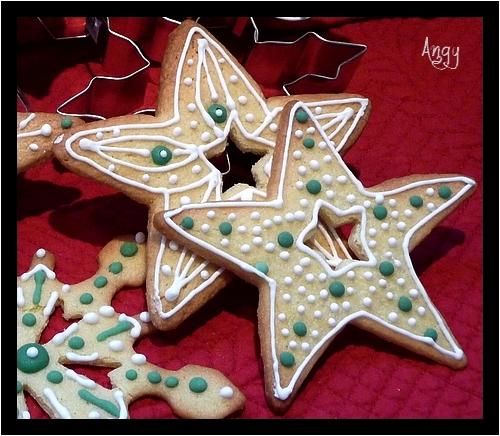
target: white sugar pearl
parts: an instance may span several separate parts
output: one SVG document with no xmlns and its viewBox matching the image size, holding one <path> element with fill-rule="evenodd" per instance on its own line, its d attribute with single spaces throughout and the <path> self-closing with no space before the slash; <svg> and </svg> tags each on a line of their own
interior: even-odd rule
<svg viewBox="0 0 500 436">
<path fill-rule="evenodd" d="M 373 286 L 369 286 L 368 290 L 372 293 L 376 291 L 376 287 L 372 285 Z"/>
<path fill-rule="evenodd" d="M 245 115 L 245 120 L 248 122 L 253 122 L 255 119 L 254 115 L 251 113 L 249 113 Z"/>
<path fill-rule="evenodd" d="M 194 112 L 196 109 L 196 105 L 193 103 L 189 103 L 187 106 L 187 110 L 190 112 Z"/>
<path fill-rule="evenodd" d="M 398 317 L 398 315 L 394 312 L 390 312 L 388 316 L 389 321 L 393 323 L 397 321 Z"/>
<path fill-rule="evenodd" d="M 299 166 L 297 170 L 299 174 L 300 175 L 305 176 L 307 172 L 307 168 L 305 166 L 301 165 L 302 166 Z"/>
<path fill-rule="evenodd" d="M 351 270 L 346 273 L 346 274 L 348 278 L 353 279 L 355 276 L 355 272 L 352 270 Z"/>
<path fill-rule="evenodd" d="M 282 297 L 284 301 L 288 302 L 291 301 L 291 297 L 290 294 L 286 293 L 282 295 Z"/>
<path fill-rule="evenodd" d="M 246 96 L 239 96 L 238 98 L 238 102 L 243 105 L 245 105 L 246 104 L 248 100 Z"/>
<path fill-rule="evenodd" d="M 429 203 L 428 202 L 427 207 L 429 211 L 433 211 L 435 208 L 435 204 L 433 203 Z"/>
<path fill-rule="evenodd" d="M 274 252 L 275 248 L 275 244 L 271 243 L 267 243 L 265 246 L 265 251 L 269 253 L 270 253 Z"/>
<path fill-rule="evenodd" d="M 302 155 L 302 152 L 298 150 L 295 150 L 293 153 L 293 155 L 294 159 L 298 160 L 301 159 Z"/>
<path fill-rule="evenodd" d="M 301 285 L 301 286 L 298 287 L 298 291 L 300 294 L 304 294 L 306 291 L 307 290 L 306 287 Z"/>
<path fill-rule="evenodd" d="M 263 222 L 263 227 L 266 228 L 270 228 L 272 225 L 273 224 L 271 220 L 269 219 L 265 219 Z"/>
<path fill-rule="evenodd" d="M 300 304 L 297 308 L 297 312 L 300 314 L 303 314 L 305 311 L 305 306 L 301 305 Z"/>
<path fill-rule="evenodd" d="M 350 310 L 351 305 L 350 304 L 348 301 L 344 301 L 342 304 L 343 309 L 346 311 Z"/>
<path fill-rule="evenodd" d="M 327 278 L 327 276 L 324 272 L 318 274 L 318 278 L 320 282 L 324 282 Z"/>
<path fill-rule="evenodd" d="M 285 214 L 285 220 L 288 222 L 293 222 L 295 218 L 294 214 L 289 212 L 290 213 Z"/>
<path fill-rule="evenodd" d="M 346 196 L 346 200 L 350 203 L 351 203 L 351 204 L 355 202 L 355 196 L 352 194 L 350 194 Z"/>
<path fill-rule="evenodd" d="M 205 223 L 201 225 L 201 231 L 204 233 L 208 233 L 210 229 L 210 225 L 209 225 Z"/>
<path fill-rule="evenodd" d="M 294 349 L 297 347 L 297 342 L 295 341 L 290 341 L 288 345 L 289 348 L 293 350 Z"/>
<path fill-rule="evenodd" d="M 405 283 L 405 279 L 403 278 L 398 278 L 397 280 L 397 284 L 401 286 L 403 286 Z"/>
<path fill-rule="evenodd" d="M 320 292 L 320 298 L 325 299 L 329 298 L 328 297 L 328 291 L 326 289 L 322 289 Z"/>
<path fill-rule="evenodd" d="M 317 170 L 320 168 L 320 165 L 318 161 L 316 160 L 311 160 L 309 163 L 309 165 L 311 169 L 316 171 Z"/>
<path fill-rule="evenodd" d="M 371 280 L 373 277 L 373 273 L 370 271 L 366 271 L 363 273 L 363 277 L 367 280 Z"/>
<path fill-rule="evenodd" d="M 310 345 L 306 342 L 303 342 L 301 345 L 302 350 L 304 351 L 308 351 L 310 349 Z"/>
<path fill-rule="evenodd" d="M 285 261 L 289 259 L 290 255 L 290 253 L 286 251 L 281 251 L 279 254 L 280 259 L 285 260 Z"/>
<path fill-rule="evenodd" d="M 380 279 L 379 282 L 378 282 L 381 287 L 386 287 L 387 285 L 387 281 L 384 279 Z"/>
<path fill-rule="evenodd" d="M 314 295 L 310 295 L 307 297 L 307 301 L 310 303 L 314 303 L 316 299 Z"/>
<path fill-rule="evenodd" d="M 426 193 L 428 196 L 432 196 L 434 193 L 434 189 L 432 188 L 428 188 L 426 189 Z"/>
<path fill-rule="evenodd" d="M 412 327 L 414 327 L 416 324 L 416 319 L 412 317 L 408 319 L 408 325 Z"/>
<path fill-rule="evenodd" d="M 282 313 L 278 314 L 278 320 L 281 321 L 285 321 L 286 319 L 286 315 L 285 313 Z"/>
<path fill-rule="evenodd" d="M 381 227 L 383 230 L 387 230 L 389 227 L 389 223 L 385 222 L 384 221 L 381 225 Z"/>
<path fill-rule="evenodd" d="M 300 259 L 299 263 L 300 265 L 306 267 L 304 266 L 309 266 L 311 263 L 311 259 L 308 257 L 304 257 Z"/>
<path fill-rule="evenodd" d="M 33 151 L 37 151 L 39 148 L 39 146 L 37 144 L 33 143 L 29 145 L 29 149 Z"/>
<path fill-rule="evenodd" d="M 209 141 L 211 136 L 209 132 L 206 131 L 202 133 L 200 137 L 202 141 L 207 142 Z"/>
<path fill-rule="evenodd" d="M 318 115 L 322 113 L 322 108 L 319 106 L 317 106 L 317 108 L 316 106 L 314 110 L 315 114 L 317 114 Z"/>
<path fill-rule="evenodd" d="M 285 337 L 289 336 L 289 329 L 285 328 L 284 327 L 281 331 L 282 335 Z"/>
<path fill-rule="evenodd" d="M 215 211 L 211 210 L 207 212 L 207 218 L 212 219 L 214 218 L 216 214 L 215 215 Z"/>
<path fill-rule="evenodd" d="M 365 297 L 364 299 L 363 297 L 363 305 L 367 307 L 370 307 L 372 305 L 372 301 L 369 297 Z"/>
<path fill-rule="evenodd" d="M 192 66 L 194 62 L 193 59 L 188 59 L 187 61 L 187 65 Z"/>
<path fill-rule="evenodd" d="M 394 296 L 395 295 L 391 292 L 387 292 L 386 295 L 387 299 L 392 300 L 393 300 Z"/>
<path fill-rule="evenodd" d="M 373 248 L 374 247 L 376 246 L 377 242 L 374 240 L 370 240 L 368 243 L 369 247 Z"/>
<path fill-rule="evenodd" d="M 370 228 L 368 231 L 368 234 L 373 237 L 376 236 L 377 232 L 378 231 L 374 228 Z"/>
<path fill-rule="evenodd" d="M 422 306 L 420 306 L 419 308 L 418 306 L 417 313 L 421 316 L 425 315 L 426 309 Z"/>
<path fill-rule="evenodd" d="M 298 138 L 302 138 L 303 136 L 303 131 L 299 129 L 300 130 L 296 130 L 295 132 L 295 136 Z"/>
<path fill-rule="evenodd" d="M 335 313 L 336 312 L 339 310 L 339 305 L 336 303 L 332 303 L 330 306 L 330 310 Z"/>
<path fill-rule="evenodd" d="M 336 180 L 337 180 L 337 182 L 341 184 L 345 184 L 347 181 L 347 177 L 343 175 L 339 175 L 341 176 L 338 176 Z"/>
<path fill-rule="evenodd" d="M 175 127 L 172 132 L 174 137 L 177 137 L 181 135 L 182 133 L 182 128 L 178 127 Z"/>
<path fill-rule="evenodd" d="M 226 387 L 221 388 L 219 392 L 220 397 L 221 397 L 225 399 L 230 399 L 233 397 L 234 393 L 232 388 L 228 386 L 224 386 Z"/>
<path fill-rule="evenodd" d="M 201 171 L 201 166 L 199 165 L 194 165 L 191 170 L 193 174 L 199 174 Z"/>
<path fill-rule="evenodd" d="M 322 176 L 322 181 L 327 185 L 331 185 L 333 182 L 333 177 L 331 175 L 327 174 L 326 174 Z"/>
<path fill-rule="evenodd" d="M 276 224 L 281 224 L 282 222 L 282 217 L 277 215 L 273 217 L 273 222 Z"/>
<path fill-rule="evenodd" d="M 241 234 L 242 234 L 246 233 L 247 229 L 246 226 L 242 225 L 241 225 L 237 227 L 237 232 Z"/>
<path fill-rule="evenodd" d="M 384 201 L 384 196 L 381 194 L 376 194 L 375 198 L 375 202 L 378 204 L 382 204 Z"/>
<path fill-rule="evenodd" d="M 328 324 L 332 327 L 335 326 L 336 322 L 337 321 L 333 318 L 329 318 L 328 320 Z"/>
<path fill-rule="evenodd" d="M 401 231 L 404 231 L 406 227 L 406 225 L 403 221 L 397 223 L 397 229 Z"/>
<path fill-rule="evenodd" d="M 326 163 L 330 163 L 332 161 L 332 157 L 330 155 L 326 155 L 323 157 L 323 161 Z"/>
<path fill-rule="evenodd" d="M 314 275 L 312 273 L 308 273 L 307 275 L 306 273 L 306 281 L 310 283 L 314 281 Z"/>
<path fill-rule="evenodd" d="M 170 176 L 168 182 L 169 180 L 169 183 L 174 185 L 176 184 L 178 180 L 178 176 L 174 174 Z"/>
<path fill-rule="evenodd" d="M 288 276 L 284 278 L 284 281 L 285 285 L 289 286 L 290 285 L 293 283 L 293 279 L 290 277 Z"/>
<path fill-rule="evenodd" d="M 315 128 L 311 126 L 312 127 L 308 127 L 306 130 L 306 133 L 311 134 L 313 134 L 315 132 Z"/>
<path fill-rule="evenodd" d="M 318 310 L 314 311 L 314 317 L 318 319 L 321 318 L 322 314 L 322 312 Z"/>
<path fill-rule="evenodd" d="M 192 78 L 188 77 L 186 77 L 183 82 L 185 85 L 190 86 L 191 86 L 193 82 Z"/>
<path fill-rule="evenodd" d="M 301 207 L 308 207 L 309 203 L 309 201 L 307 199 L 303 198 L 304 199 L 300 199 L 299 203 Z"/>
<path fill-rule="evenodd" d="M 311 336 L 314 338 L 318 337 L 319 336 L 319 332 L 316 330 L 312 330 L 311 332 Z"/>
<path fill-rule="evenodd" d="M 419 294 L 417 289 L 410 289 L 409 292 L 410 297 L 415 299 L 416 298 L 417 298 Z"/>
<path fill-rule="evenodd" d="M 305 217 L 305 213 L 302 211 L 296 211 L 294 214 L 294 218 L 298 221 L 304 221 Z"/>
<path fill-rule="evenodd" d="M 335 195 L 335 192 L 331 190 L 327 190 L 326 193 L 327 198 L 329 199 L 333 199 Z"/>
<path fill-rule="evenodd" d="M 258 220 L 260 219 L 260 215 L 259 212 L 255 211 L 254 211 L 250 214 L 250 218 L 253 220 Z"/>
<path fill-rule="evenodd" d="M 242 253 L 246 253 L 250 252 L 251 248 L 249 244 L 245 244 L 241 245 L 240 249 Z"/>
<path fill-rule="evenodd" d="M 141 244 L 145 242 L 146 241 L 146 237 L 144 233 L 142 232 L 138 232 L 137 234 L 136 232 L 135 239 L 136 243 Z"/>
<path fill-rule="evenodd" d="M 166 265 L 162 265 L 161 270 L 163 274 L 167 276 L 171 275 L 171 268 L 170 266 L 165 264 Z"/>
<path fill-rule="evenodd" d="M 318 144 L 318 147 L 321 149 L 325 149 L 327 145 L 326 142 L 322 141 L 321 140 Z"/>
<path fill-rule="evenodd" d="M 392 218 L 397 219 L 399 216 L 399 212 L 397 211 L 392 211 L 390 214 Z"/>
<path fill-rule="evenodd" d="M 272 122 L 269 126 L 269 127 L 272 132 L 276 132 L 278 129 L 278 128 L 277 124 L 273 123 Z"/>
<path fill-rule="evenodd" d="M 302 190 L 304 188 L 304 184 L 303 182 L 299 180 L 299 181 L 296 182 L 295 185 L 298 190 Z"/>
<path fill-rule="evenodd" d="M 397 242 L 396 238 L 392 237 L 391 237 L 388 239 L 388 243 L 390 247 L 396 247 L 397 243 Z"/>
<path fill-rule="evenodd" d="M 31 358 L 35 358 L 38 356 L 39 352 L 37 348 L 35 347 L 29 347 L 26 351 L 26 355 Z"/>
<path fill-rule="evenodd" d="M 293 272 L 297 275 L 302 275 L 303 271 L 303 268 L 299 265 L 295 265 L 293 268 Z"/>
<path fill-rule="evenodd" d="M 42 248 L 41 248 L 36 251 L 36 256 L 39 258 L 43 258 L 46 254 L 46 250 Z"/>
<path fill-rule="evenodd" d="M 252 229 L 252 234 L 256 236 L 260 235 L 262 232 L 262 228 L 259 226 L 254 226 Z"/>
<path fill-rule="evenodd" d="M 210 277 L 210 273 L 208 271 L 204 270 L 202 272 L 201 270 L 200 277 L 205 280 L 206 280 Z"/>
<path fill-rule="evenodd" d="M 234 84 L 235 83 L 238 81 L 238 77 L 235 75 L 231 75 L 229 79 L 230 82 Z"/>
<path fill-rule="evenodd" d="M 394 199 L 390 199 L 389 202 L 388 202 L 391 207 L 397 206 L 396 205 L 396 200 Z"/>
<path fill-rule="evenodd" d="M 371 206 L 371 202 L 367 200 L 366 199 L 363 203 L 363 205 L 365 208 L 369 208 Z"/>
<path fill-rule="evenodd" d="M 347 287 L 346 292 L 348 293 L 346 294 L 352 295 L 355 291 L 356 290 L 352 287 Z"/>
<path fill-rule="evenodd" d="M 263 241 L 262 237 L 255 237 L 252 239 L 252 243 L 256 246 L 261 246 L 263 242 Z"/>
<path fill-rule="evenodd" d="M 186 205 L 191 203 L 191 201 L 190 197 L 186 196 L 182 196 L 180 200 L 181 205 Z"/>
<path fill-rule="evenodd" d="M 108 170 L 112 172 L 112 170 L 113 172 L 116 168 L 114 164 L 110 164 L 108 167 Z"/>
<path fill-rule="evenodd" d="M 405 216 L 409 218 L 410 217 L 412 216 L 413 212 L 409 209 L 405 209 L 404 214 Z"/>
</svg>

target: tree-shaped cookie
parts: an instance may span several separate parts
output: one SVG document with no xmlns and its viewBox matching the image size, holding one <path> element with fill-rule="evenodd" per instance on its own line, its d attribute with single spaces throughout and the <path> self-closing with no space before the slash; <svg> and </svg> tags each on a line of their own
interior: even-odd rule
<svg viewBox="0 0 500 436">
<path fill-rule="evenodd" d="M 166 370 L 147 362 L 146 356 L 134 352 L 133 345 L 137 339 L 154 331 L 148 311 L 134 317 L 116 313 L 112 306 L 101 303 L 111 301 L 113 294 L 125 285 L 137 286 L 145 281 L 145 238 L 119 237 L 109 243 L 99 254 L 100 269 L 91 279 L 69 286 L 58 281 L 54 272 L 54 255 L 40 248 L 36 253 L 29 270 L 18 278 L 17 297 L 17 405 L 19 418 L 29 418 L 23 392 L 28 391 L 52 418 L 128 418 L 128 403 L 145 395 L 155 395 L 167 401 L 178 416 L 188 418 L 223 418 L 244 406 L 244 396 L 229 380 L 216 370 L 190 364 L 177 371 Z M 57 304 L 62 304 L 68 318 L 83 314 L 83 318 L 55 335 L 47 344 L 39 344 L 39 338 Z M 63 365 L 75 363 L 96 366 L 116 367 L 109 374 L 113 389 L 107 389 Z"/>
<path fill-rule="evenodd" d="M 265 99 L 259 87 L 230 53 L 206 29 L 191 21 L 185 21 L 171 34 L 162 66 L 156 116 L 137 115 L 125 116 L 87 124 L 84 129 L 72 129 L 72 135 L 56 146 L 55 153 L 64 165 L 79 174 L 110 184 L 135 200 L 148 205 L 150 216 L 148 227 L 148 269 L 146 285 L 149 309 L 154 325 L 161 329 L 173 328 L 212 297 L 230 278 L 222 269 L 193 254 L 177 243 L 168 240 L 154 229 L 151 220 L 155 212 L 188 204 L 222 199 L 222 174 L 208 159 L 223 152 L 230 137 L 241 150 L 261 154 L 272 153 L 276 139 L 277 126 L 283 106 L 291 97 L 276 97 Z M 340 94 L 336 95 L 305 95 L 300 97 L 312 110 L 339 150 L 346 150 L 352 143 L 366 122 L 370 107 L 368 100 L 356 95 Z"/>
<path fill-rule="evenodd" d="M 22 172 L 49 159 L 53 156 L 52 150 L 54 142 L 62 142 L 65 131 L 73 126 L 83 125 L 83 121 L 77 118 L 62 116 L 58 114 L 34 112 L 28 113 L 23 113 L 17 112 L 17 173 Z"/>
<path fill-rule="evenodd" d="M 474 190 L 475 182 L 464 176 L 420 175 L 391 180 L 367 189 L 350 171 L 307 106 L 300 102 L 290 102 L 283 112 L 266 201 L 214 202 L 187 206 L 155 215 L 155 225 L 169 237 L 175 237 L 190 249 L 256 284 L 260 289 L 259 328 L 268 402 L 280 411 L 288 407 L 308 373 L 332 339 L 350 322 L 441 363 L 458 369 L 466 364 L 466 357 L 417 277 L 411 262 L 410 251 L 440 221 Z M 330 228 L 349 223 L 355 224 L 348 243 L 356 254 L 357 260 L 345 260 L 334 267 L 308 243 L 320 216 Z"/>
</svg>

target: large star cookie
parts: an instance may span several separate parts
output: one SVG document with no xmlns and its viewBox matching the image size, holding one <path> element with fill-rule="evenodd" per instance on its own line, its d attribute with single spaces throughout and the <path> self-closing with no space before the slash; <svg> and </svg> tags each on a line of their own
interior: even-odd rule
<svg viewBox="0 0 500 436">
<path fill-rule="evenodd" d="M 148 362 L 146 356 L 135 352 L 133 346 L 136 340 L 154 331 L 147 311 L 132 317 L 116 313 L 112 306 L 101 304 L 110 300 L 116 291 L 127 285 L 137 286 L 145 281 L 145 244 L 125 236 L 111 241 L 100 253 L 100 269 L 92 278 L 70 286 L 58 281 L 53 270 L 54 256 L 41 248 L 36 252 L 30 269 L 19 277 L 17 283 L 17 398 L 18 418 L 30 418 L 24 398 L 24 390 L 32 395 L 50 417 L 63 419 L 76 418 L 128 418 L 128 404 L 145 395 L 157 396 L 167 401 L 178 416 L 189 418 L 222 418 L 242 408 L 245 400 L 243 395 L 226 377 L 216 370 L 195 365 L 188 365 L 176 371 L 166 370 Z M 39 338 L 57 304 L 64 307 L 66 318 L 80 313 L 84 317 L 56 335 L 46 344 L 40 344 Z M 109 374 L 113 389 L 107 389 L 92 380 L 65 366 L 67 364 L 115 367 Z"/>
<path fill-rule="evenodd" d="M 229 52 L 206 29 L 191 21 L 185 21 L 171 34 L 162 67 L 160 86 L 156 116 L 134 115 L 115 118 L 88 124 L 82 129 L 73 129 L 71 137 L 56 146 L 55 153 L 64 165 L 79 174 L 97 179 L 122 191 L 135 200 L 148 205 L 150 217 L 148 227 L 148 271 L 146 284 L 149 310 L 154 324 L 161 329 L 172 329 L 212 297 L 230 278 L 223 268 L 213 265 L 157 232 L 152 224 L 152 216 L 157 212 L 189 204 L 222 199 L 222 174 L 208 159 L 224 151 L 229 137 L 243 150 L 259 154 L 272 153 L 276 139 L 277 125 L 284 105 L 291 97 L 264 98 L 258 86 Z M 357 95 L 342 94 L 338 95 L 312 95 L 298 96 L 312 109 L 338 150 L 347 150 L 365 124 L 370 108 L 368 100 Z"/>
<path fill-rule="evenodd" d="M 266 201 L 216 202 L 186 206 L 155 215 L 155 225 L 169 237 L 175 238 L 195 252 L 227 268 L 258 286 L 260 291 L 259 314 L 259 330 L 265 374 L 267 398 L 273 407 L 283 410 L 288 406 L 308 373 L 328 345 L 347 323 L 351 322 L 436 361 L 458 369 L 466 364 L 466 358 L 442 317 L 429 298 L 411 263 L 410 251 L 442 219 L 473 191 L 476 182 L 463 176 L 420 175 L 391 180 L 368 189 L 349 170 L 308 107 L 301 102 L 290 102 L 283 112 Z M 355 224 L 348 243 L 358 259 L 344 261 L 334 267 L 308 242 L 318 222 L 318 217 L 333 228 L 349 223 Z"/>
</svg>

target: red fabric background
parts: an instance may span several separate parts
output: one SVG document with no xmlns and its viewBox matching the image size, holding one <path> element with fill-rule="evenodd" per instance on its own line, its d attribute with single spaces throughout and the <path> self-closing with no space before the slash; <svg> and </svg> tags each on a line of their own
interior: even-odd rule
<svg viewBox="0 0 500 436">
<path fill-rule="evenodd" d="M 353 20 L 343 19 L 316 19 L 308 24 L 326 36 L 369 45 L 367 53 L 362 57 L 345 91 L 369 96 L 373 105 L 371 117 L 360 138 L 345 158 L 366 186 L 413 173 L 461 173 L 478 181 L 476 193 L 438 226 L 412 253 L 414 264 L 424 285 L 470 360 L 465 370 L 454 371 L 400 349 L 354 327 L 346 327 L 314 369 L 285 418 L 477 418 L 482 416 L 482 23 L 480 19 L 385 19 Z M 95 273 L 97 252 L 115 235 L 145 230 L 146 209 L 108 187 L 70 173 L 53 161 L 17 177 L 18 275 L 28 269 L 33 252 L 42 246 L 57 255 L 56 271 L 60 280 L 72 284 Z M 247 396 L 247 405 L 240 418 L 274 418 L 265 401 L 256 324 L 257 293 L 254 287 L 237 281 L 176 331 L 156 334 L 137 343 L 135 349 L 157 365 L 175 369 L 189 363 L 211 366 L 225 373 Z M 26 93 L 32 111 L 54 111 L 61 102 L 83 88 L 93 74 L 129 74 L 143 63 L 130 46 L 113 37 L 100 53 L 89 40 L 52 41 L 34 19 L 23 19 L 18 32 L 18 85 Z M 102 82 L 67 110 L 92 110 L 109 117 L 156 105 L 158 62 L 136 79 L 116 83 Z M 170 28 L 160 19 L 145 23 L 143 19 L 112 19 L 112 28 L 133 37 L 153 60 L 159 60 Z M 436 70 L 421 53 L 426 35 L 432 44 L 460 46 L 460 62 L 457 70 Z M 152 398 L 143 398 L 130 406 L 132 418 L 165 418 L 174 417 L 167 404 Z M 142 289 L 123 290 L 113 299 L 115 308 L 130 314 L 146 309 Z M 57 309 L 43 335 L 43 343 L 66 325 Z M 78 34 L 79 23 L 73 19 L 54 22 L 56 31 Z M 105 370 L 81 370 L 109 386 Z M 236 43 L 234 37 L 230 47 L 247 57 L 252 46 Z M 28 402 L 33 418 L 47 416 L 30 398 Z M 280 94 L 281 84 L 276 82 L 273 89 L 266 87 L 266 95 Z M 263 62 L 257 68 L 273 70 L 275 64 Z"/>
</svg>

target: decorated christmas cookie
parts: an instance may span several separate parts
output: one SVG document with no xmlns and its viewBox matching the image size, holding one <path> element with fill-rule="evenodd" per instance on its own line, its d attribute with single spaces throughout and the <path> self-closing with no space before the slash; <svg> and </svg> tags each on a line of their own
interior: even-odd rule
<svg viewBox="0 0 500 436">
<path fill-rule="evenodd" d="M 62 115 L 47 113 L 21 113 L 17 112 L 17 173 L 22 172 L 52 157 L 52 149 L 54 142 L 60 142 L 64 139 L 64 134 L 70 127 L 83 124 L 83 121 L 77 118 L 61 116 Z"/>
<path fill-rule="evenodd" d="M 244 397 L 238 389 L 218 371 L 200 366 L 188 365 L 176 371 L 166 370 L 148 362 L 146 356 L 135 352 L 133 346 L 138 339 L 154 331 L 148 311 L 134 317 L 117 313 L 108 303 L 119 288 L 128 285 L 137 286 L 145 281 L 145 250 L 143 240 L 138 242 L 132 238 L 119 238 L 108 244 L 99 255 L 100 269 L 92 279 L 71 286 L 58 282 L 54 271 L 54 256 L 41 248 L 36 252 L 30 269 L 17 279 L 17 418 L 30 418 L 22 392 L 30 393 L 52 418 L 113 418 L 128 419 L 128 403 L 145 395 L 153 395 L 165 399 L 178 416 L 186 418 L 222 418 L 244 407 Z M 83 313 L 83 318 L 55 335 L 47 344 L 40 344 L 39 338 L 57 304 L 63 305 L 67 318 Z M 90 379 L 65 366 L 67 364 L 116 367 L 108 374 L 114 389 L 106 389 Z"/>
<path fill-rule="evenodd" d="M 283 112 L 265 201 L 212 202 L 186 206 L 155 215 L 155 226 L 169 237 L 175 238 L 195 252 L 256 284 L 260 289 L 259 328 L 268 402 L 279 411 L 288 407 L 309 372 L 327 346 L 346 324 L 350 322 L 436 361 L 458 369 L 466 364 L 465 355 L 419 280 L 411 263 L 410 250 L 473 191 L 476 182 L 466 177 L 455 175 L 419 175 L 391 180 L 367 189 L 349 170 L 309 108 L 301 102 L 289 102 Z M 329 229 L 349 223 L 355 224 L 348 242 L 357 257 L 332 264 L 310 241 L 318 222 L 319 216 Z"/>
<path fill-rule="evenodd" d="M 82 129 L 73 129 L 71 135 L 56 146 L 55 153 L 64 165 L 77 173 L 110 184 L 135 200 L 148 205 L 150 213 L 148 231 L 146 288 L 148 297 L 148 306 L 154 325 L 161 329 L 172 329 L 201 306 L 226 284 L 230 277 L 224 270 L 195 255 L 174 241 L 169 241 L 155 230 L 151 221 L 156 212 L 189 204 L 222 199 L 222 174 L 208 159 L 223 152 L 229 137 L 244 151 L 260 154 L 272 153 L 276 139 L 277 127 L 282 109 L 290 97 L 274 97 L 266 100 L 258 86 L 229 52 L 204 28 L 191 21 L 185 21 L 171 34 L 162 67 L 156 116 L 137 115 L 125 116 L 88 124 Z M 347 150 L 365 124 L 370 108 L 368 100 L 357 95 L 341 94 L 337 95 L 305 95 L 300 97 L 311 109 L 338 150 Z"/>
</svg>

